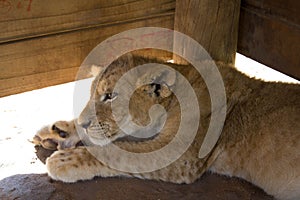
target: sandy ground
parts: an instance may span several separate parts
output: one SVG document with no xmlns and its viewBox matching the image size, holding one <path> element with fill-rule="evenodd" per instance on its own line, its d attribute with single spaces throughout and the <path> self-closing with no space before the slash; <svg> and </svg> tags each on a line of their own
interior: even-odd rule
<svg viewBox="0 0 300 200">
<path fill-rule="evenodd" d="M 43 126 L 59 120 L 70 120 L 74 118 L 73 107 L 73 93 L 75 84 L 74 82 L 24 93 L 10 96 L 4 98 L 0 98 L 0 162 L 0 180 L 6 177 L 14 174 L 33 173 L 42 173 L 46 172 L 45 166 L 36 158 L 35 152 L 33 144 L 29 142 L 37 130 Z M 89 90 L 87 86 L 87 90 L 82 95 L 82 101 L 86 102 L 89 96 L 88 95 Z M 91 81 L 91 79 L 79 82 L 89 85 Z M 77 108 L 82 109 L 85 104 L 79 105 L 80 101 L 76 105 Z"/>
<path fill-rule="evenodd" d="M 4 98 L 0 98 L 0 180 L 4 178 L 15 174 L 44 173 L 46 172 L 45 166 L 37 159 L 33 145 L 29 141 L 40 127 L 58 120 L 69 120 L 79 115 L 73 113 L 73 95 L 75 83 L 69 83 L 61 85 L 55 86 L 16 95 L 9 96 Z M 295 82 L 295 80 L 289 78 L 273 70 L 268 69 L 257 63 L 253 63 L 246 58 L 238 54 L 236 64 L 239 69 L 246 72 L 251 72 L 249 76 L 253 76 L 273 81 L 280 81 Z M 82 109 L 89 96 L 89 85 L 92 81 L 89 79 L 80 82 L 82 87 L 87 88 L 81 92 L 82 97 L 80 102 L 76 102 L 76 107 L 79 111 Z"/>
</svg>

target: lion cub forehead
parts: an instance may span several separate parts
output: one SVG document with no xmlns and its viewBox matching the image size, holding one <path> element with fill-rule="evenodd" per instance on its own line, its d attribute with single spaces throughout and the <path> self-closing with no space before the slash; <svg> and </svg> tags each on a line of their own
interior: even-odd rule
<svg viewBox="0 0 300 200">
<path fill-rule="evenodd" d="M 112 92 L 113 89 L 115 85 L 122 75 L 126 73 L 127 70 L 121 67 L 114 67 L 110 69 L 109 68 L 113 66 L 109 66 L 105 71 L 104 73 L 99 76 L 101 76 L 98 81 L 97 87 L 97 91 L 99 94 L 103 94 L 108 92 Z"/>
<path fill-rule="evenodd" d="M 98 94 L 102 94 L 106 93 L 108 86 L 107 81 L 105 80 L 99 80 L 98 84 L 97 85 L 97 90 Z"/>
<path fill-rule="evenodd" d="M 115 85 L 121 77 L 121 76 L 125 75 L 128 71 L 136 67 L 137 66 L 145 64 L 150 62 L 151 63 L 154 61 L 149 59 L 138 56 L 132 56 L 131 54 L 127 54 L 120 57 L 113 62 L 108 66 L 102 70 L 101 69 L 101 73 L 98 73 L 98 77 L 97 90 L 98 94 L 102 94 L 107 93 L 112 91 Z M 152 72 L 147 72 L 148 76 L 152 77 L 153 78 L 154 77 L 150 76 L 159 72 L 154 72 L 150 70 Z M 146 74 L 140 74 L 136 71 L 134 71 L 135 76 L 136 75 L 142 75 L 144 76 Z M 147 78 L 150 79 L 149 77 Z"/>
</svg>

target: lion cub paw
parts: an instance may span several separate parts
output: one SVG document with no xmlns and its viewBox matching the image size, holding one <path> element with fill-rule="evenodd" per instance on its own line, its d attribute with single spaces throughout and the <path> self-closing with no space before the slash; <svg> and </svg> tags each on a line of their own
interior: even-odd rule
<svg viewBox="0 0 300 200">
<path fill-rule="evenodd" d="M 48 170 L 48 174 L 52 179 L 70 183 L 75 182 L 79 180 L 87 180 L 91 179 L 96 176 L 101 175 L 100 173 L 102 164 L 95 158 L 83 147 L 76 147 L 78 148 L 71 149 L 59 150 L 52 154 L 46 161 L 46 165 Z"/>
<path fill-rule="evenodd" d="M 43 127 L 37 132 L 32 141 L 35 145 L 40 145 L 46 149 L 53 150 L 58 150 L 80 146 L 82 145 L 81 141 L 76 131 L 74 120 L 70 121 L 58 121 L 51 125 Z"/>
</svg>

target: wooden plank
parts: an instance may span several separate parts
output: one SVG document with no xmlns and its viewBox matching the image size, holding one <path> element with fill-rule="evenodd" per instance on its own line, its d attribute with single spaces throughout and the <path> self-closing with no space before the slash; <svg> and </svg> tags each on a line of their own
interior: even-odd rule
<svg viewBox="0 0 300 200">
<path fill-rule="evenodd" d="M 286 0 L 267 0 L 263 1 L 251 0 L 246 0 L 242 2 L 241 10 L 241 14 L 239 31 L 238 50 L 241 53 L 257 61 L 289 75 L 300 80 L 300 61 L 299 57 L 300 49 L 300 17 L 299 13 L 300 7 L 300 1 Z"/>
<path fill-rule="evenodd" d="M 175 23 L 175 29 L 191 37 L 201 44 L 204 47 L 214 60 L 221 61 L 228 63 L 234 63 L 236 51 L 237 41 L 238 25 L 240 5 L 240 0 L 213 0 L 215 1 L 207 0 L 191 0 L 187 1 L 183 0 L 176 0 Z M 178 46 L 183 53 L 185 48 L 190 48 L 187 46 Z M 181 62 L 176 58 L 175 57 L 176 62 Z"/>
<path fill-rule="evenodd" d="M 264 14 L 273 16 L 277 18 L 277 20 L 280 20 L 285 21 L 289 23 L 300 24 L 300 17 L 299 15 L 300 3 L 299 1 L 291 0 L 263 0 L 265 1 L 257 0 L 242 0 L 241 5 L 242 8 L 246 7 L 250 9 L 255 10 Z"/>
<path fill-rule="evenodd" d="M 47 37 L 38 38 L 5 44 L 0 45 L 0 97 L 30 90 L 57 84 L 73 81 L 75 77 L 73 71 L 78 68 L 83 60 L 92 49 L 93 48 L 102 41 L 110 36 L 129 29 L 148 26 L 158 26 L 172 29 L 174 26 L 174 13 L 167 16 L 159 17 L 150 19 L 137 21 L 130 23 L 126 23 L 113 26 L 94 28 L 67 33 L 54 35 Z"/>
<path fill-rule="evenodd" d="M 4 79 L 0 80 L 0 97 L 21 92 L 28 91 L 33 89 L 37 89 L 49 86 L 50 85 L 55 85 L 59 83 L 65 83 L 67 79 L 68 80 L 70 81 L 75 79 L 74 78 L 78 70 L 78 67 L 72 67 L 74 68 L 61 69 L 37 74 L 27 75 L 29 76 L 16 77 L 8 79 Z"/>
<path fill-rule="evenodd" d="M 110 25 L 118 23 L 122 23 L 149 18 L 157 17 L 163 15 L 173 13 L 175 8 L 175 0 L 162 0 L 158 2 L 150 0 L 116 0 L 112 1 L 102 0 L 85 1 L 79 0 L 51 0 L 51 2 L 47 3 L 43 0 L 2 0 L 0 3 L 0 43 L 3 42 L 12 41 L 46 35 L 53 34 L 106 25 Z"/>
</svg>

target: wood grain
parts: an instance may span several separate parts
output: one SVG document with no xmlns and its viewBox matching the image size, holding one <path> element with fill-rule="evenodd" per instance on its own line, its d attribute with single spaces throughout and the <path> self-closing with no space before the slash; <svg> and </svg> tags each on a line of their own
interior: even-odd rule
<svg viewBox="0 0 300 200">
<path fill-rule="evenodd" d="M 100 27 L 106 25 L 113 25 L 119 23 L 125 23 L 143 19 L 147 19 L 162 16 L 170 15 L 170 13 L 174 13 L 175 5 L 175 0 L 162 0 L 158 2 L 150 0 L 112 0 L 114 1 L 104 0 L 83 1 L 81 0 L 52 0 L 48 3 L 42 0 L 31 0 L 30 9 L 28 11 L 29 0 L 5 0 L 0 2 L 0 43 L 35 37 L 67 32 L 94 27 Z"/>
<path fill-rule="evenodd" d="M 61 34 L 53 35 L 46 37 L 29 39 L 0 45 L 0 97 L 8 95 L 48 86 L 72 81 L 75 79 L 76 71 L 84 59 L 92 49 L 102 41 L 110 36 L 129 29 L 148 26 L 158 26 L 168 28 L 172 28 L 174 25 L 174 14 L 169 16 L 159 17 L 111 26 L 87 29 Z"/>
<path fill-rule="evenodd" d="M 241 14 L 239 30 L 238 51 L 243 54 L 257 61 L 300 80 L 300 61 L 299 57 L 300 49 L 300 17 L 299 13 L 300 7 L 300 1 L 286 0 L 268 0 L 264 1 L 250 0 L 246 0 L 242 2 L 241 10 Z"/>
<path fill-rule="evenodd" d="M 222 61 L 226 63 L 234 63 L 237 45 L 239 13 L 240 7 L 240 0 L 229 0 L 225 1 L 221 0 L 188 0 L 190 1 L 182 0 L 176 0 L 175 24 L 174 29 L 194 38 L 199 44 L 203 46 L 213 59 L 218 61 Z M 191 48 L 188 46 L 183 46 L 175 44 L 176 48 L 180 48 L 183 53 L 186 48 Z M 180 62 L 177 57 L 175 62 Z"/>
<path fill-rule="evenodd" d="M 50 4 L 42 0 L 0 0 L 0 97 L 57 84 L 68 82 L 74 80 L 76 71 L 87 54 L 98 44 L 105 39 L 119 32 L 133 28 L 148 26 L 154 26 L 170 28 L 182 32 L 196 40 L 206 49 L 213 59 L 229 63 L 234 63 L 238 42 L 238 51 L 245 55 L 294 77 L 300 79 L 300 61 L 299 57 L 300 47 L 300 18 L 299 14 L 300 6 L 300 1 L 289 0 L 213 0 L 163 0 L 159 1 L 145 0 L 95 0 L 91 1 L 73 0 L 52 0 Z M 162 57 L 169 58 L 172 54 L 153 53 L 145 51 L 139 53 L 153 57 Z M 183 52 L 190 47 L 176 45 L 176 40 L 174 47 Z M 175 61 L 185 63 L 185 61 L 175 56 Z M 240 1 L 242 10 L 240 15 Z"/>
</svg>

